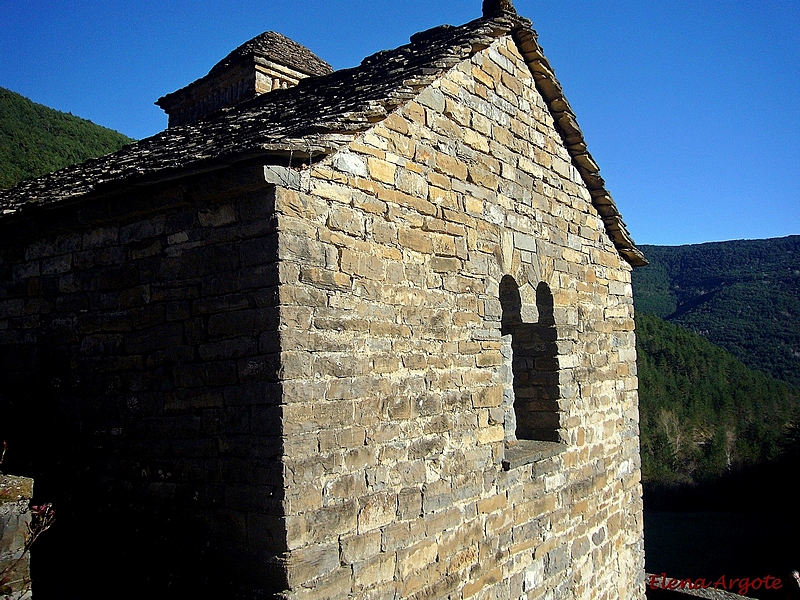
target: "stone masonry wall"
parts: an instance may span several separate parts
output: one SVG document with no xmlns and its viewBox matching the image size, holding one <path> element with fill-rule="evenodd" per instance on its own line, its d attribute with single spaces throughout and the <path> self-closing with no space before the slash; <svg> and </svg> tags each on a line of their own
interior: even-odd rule
<svg viewBox="0 0 800 600">
<path fill-rule="evenodd" d="M 152 595 L 172 590 L 277 592 L 296 598 L 642 598 L 643 564 L 635 358 L 630 270 L 611 243 L 512 39 L 503 38 L 452 70 L 417 98 L 319 165 L 271 179 L 269 167 L 231 169 L 0 221 L 0 436 L 29 460 L 42 494 L 56 504 L 63 547 L 52 567 L 68 577 L 88 554 L 96 558 L 95 573 Z M 555 339 L 524 339 L 527 381 L 517 380 L 499 286 L 507 275 L 520 295 L 520 323 Z M 516 409 L 547 413 L 553 440 L 525 440 L 511 413 L 514 394 L 525 403 Z M 553 356 L 537 353 L 538 345 L 555 347 Z M 551 309 L 537 299 L 537 289 L 550 299 Z"/>
<path fill-rule="evenodd" d="M 282 569 L 270 558 L 286 548 L 280 525 L 282 488 L 278 402 L 277 277 L 273 188 L 264 182 L 264 168 L 234 171 L 48 211 L 28 220 L 0 223 L 0 439 L 8 440 L 19 456 L 31 457 L 31 469 L 38 473 L 40 493 L 55 504 L 60 520 L 49 534 L 48 544 L 64 543 L 51 564 L 39 563 L 48 581 L 61 585 L 86 567 L 86 556 L 91 556 L 93 577 L 107 574 L 111 587 L 96 586 L 105 593 L 125 581 L 125 591 L 147 591 L 149 596 L 172 590 L 209 589 L 235 581 L 240 588 L 283 589 Z"/>
<path fill-rule="evenodd" d="M 276 199 L 281 263 L 280 322 L 282 355 L 285 499 L 288 552 L 284 555 L 291 598 L 540 598 L 613 600 L 643 597 L 643 559 L 634 332 L 630 268 L 614 249 L 512 39 L 505 37 L 452 70 L 421 95 L 317 168 L 296 189 L 278 188 Z M 508 412 L 503 406 L 503 390 L 508 388 L 508 345 L 501 336 L 500 279 L 512 275 L 521 293 L 523 322 L 536 323 L 536 289 L 542 281 L 552 294 L 557 356 L 559 444 L 549 442 L 553 455 L 503 470 Z"/>
</svg>

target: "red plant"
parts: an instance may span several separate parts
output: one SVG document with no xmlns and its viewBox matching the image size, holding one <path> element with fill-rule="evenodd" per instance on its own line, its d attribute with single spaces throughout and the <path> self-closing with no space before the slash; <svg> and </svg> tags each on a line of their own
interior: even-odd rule
<svg viewBox="0 0 800 600">
<path fill-rule="evenodd" d="M 50 503 L 45 504 L 31 507 L 32 519 L 30 523 L 26 524 L 27 530 L 25 541 L 22 551 L 17 558 L 0 571 L 0 597 L 5 598 L 10 596 L 12 592 L 10 585 L 13 572 L 29 553 L 33 544 L 39 537 L 43 533 L 51 527 L 55 521 L 55 511 Z M 28 583 L 26 580 L 21 583 Z"/>
</svg>

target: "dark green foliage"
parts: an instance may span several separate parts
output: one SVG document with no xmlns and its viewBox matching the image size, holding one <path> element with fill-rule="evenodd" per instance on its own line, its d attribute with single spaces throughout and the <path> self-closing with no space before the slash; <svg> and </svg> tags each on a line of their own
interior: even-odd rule
<svg viewBox="0 0 800 600">
<path fill-rule="evenodd" d="M 800 387 L 800 235 L 764 240 L 747 240 L 674 247 L 660 246 L 641 246 L 642 250 L 651 262 L 650 266 L 635 271 L 633 277 L 634 295 L 637 311 L 656 315 L 696 332 L 729 351 L 745 364 Z"/>
<path fill-rule="evenodd" d="M 641 314 L 636 317 L 643 477 L 646 483 L 672 484 L 709 482 L 732 470 L 776 460 L 797 435 L 791 424 L 800 415 L 800 404 L 796 395 L 786 384 L 747 367 L 731 355 L 696 334 L 651 315 Z"/>
<path fill-rule="evenodd" d="M 12 187 L 22 180 L 42 175 L 85 160 L 115 151 L 133 140 L 117 132 L 96 125 L 89 121 L 40 105 L 4 88 L 0 88 L 0 188 Z"/>
</svg>

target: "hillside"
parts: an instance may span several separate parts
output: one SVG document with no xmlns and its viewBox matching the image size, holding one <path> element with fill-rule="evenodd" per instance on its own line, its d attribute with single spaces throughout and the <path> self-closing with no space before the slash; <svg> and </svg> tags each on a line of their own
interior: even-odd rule
<svg viewBox="0 0 800 600">
<path fill-rule="evenodd" d="M 731 471 L 775 460 L 794 433 L 788 426 L 800 416 L 800 404 L 797 397 L 786 384 L 747 367 L 727 352 L 715 346 L 702 337 L 654 316 L 642 314 L 636 318 L 640 397 L 640 418 L 643 477 L 646 483 L 672 484 L 709 482 Z"/>
<path fill-rule="evenodd" d="M 736 241 L 683 246 L 640 246 L 652 265 L 633 272 L 634 295 L 637 312 L 653 314 L 700 334 L 715 344 L 727 350 L 751 368 L 758 369 L 800 387 L 800 235 L 785 238 Z"/>
<path fill-rule="evenodd" d="M 115 151 L 133 140 L 119 133 L 66 113 L 57 111 L 31 101 L 16 93 L 0 87 L 0 188 L 10 187 L 25 179 L 42 175 L 85 160 Z"/>
</svg>

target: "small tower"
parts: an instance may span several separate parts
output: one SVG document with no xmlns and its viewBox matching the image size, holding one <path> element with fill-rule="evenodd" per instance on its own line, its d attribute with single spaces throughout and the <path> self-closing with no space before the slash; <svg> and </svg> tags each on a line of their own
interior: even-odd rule
<svg viewBox="0 0 800 600">
<path fill-rule="evenodd" d="M 169 127 L 192 123 L 221 109 L 270 91 L 295 86 L 300 80 L 308 77 L 326 75 L 333 72 L 333 68 L 307 48 L 278 33 L 270 31 L 261 34 L 237 48 L 211 69 L 206 76 L 175 92 L 165 95 L 155 103 L 169 115 Z"/>
</svg>

